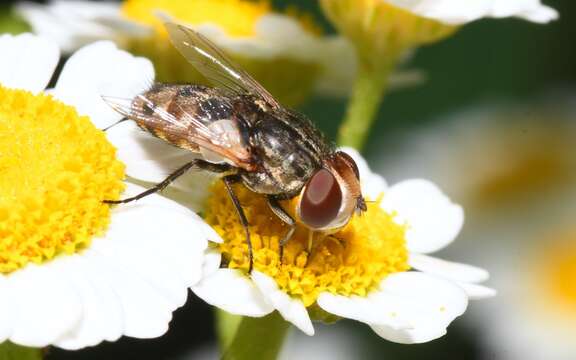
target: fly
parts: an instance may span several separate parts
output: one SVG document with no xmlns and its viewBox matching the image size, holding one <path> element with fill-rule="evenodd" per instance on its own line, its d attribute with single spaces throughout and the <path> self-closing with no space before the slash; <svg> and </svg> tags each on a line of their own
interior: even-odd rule
<svg viewBox="0 0 576 360">
<path fill-rule="evenodd" d="M 167 22 L 165 26 L 175 47 L 215 87 L 187 84 L 183 85 L 158 83 L 126 104 L 105 98 L 108 103 L 126 119 L 134 120 L 140 128 L 173 145 L 201 155 L 201 159 L 195 159 L 183 165 L 157 185 L 131 198 L 104 202 L 111 204 L 128 203 L 164 189 L 174 180 L 190 170 L 201 170 L 220 174 L 246 233 L 251 272 L 253 265 L 253 253 L 247 219 L 231 184 L 240 183 L 255 193 L 266 196 L 270 209 L 290 228 L 280 242 L 280 251 L 293 234 L 297 221 L 313 231 L 332 232 L 346 225 L 354 214 L 366 211 L 366 205 L 361 193 L 359 171 L 353 159 L 345 153 L 337 150 L 310 121 L 300 114 L 285 108 L 265 89 L 246 72 L 238 67 L 219 49 L 204 36 L 182 25 Z M 282 206 L 279 201 L 298 197 L 294 219 Z"/>
</svg>

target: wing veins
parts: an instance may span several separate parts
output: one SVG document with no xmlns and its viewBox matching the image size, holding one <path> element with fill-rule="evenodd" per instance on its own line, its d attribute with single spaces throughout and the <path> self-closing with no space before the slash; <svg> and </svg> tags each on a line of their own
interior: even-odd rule
<svg viewBox="0 0 576 360">
<path fill-rule="evenodd" d="M 250 94 L 258 97 L 264 100 L 270 107 L 279 109 L 281 106 L 267 90 L 254 79 L 245 71 L 236 66 L 225 54 L 203 35 L 185 26 L 172 23 L 164 23 L 170 35 L 171 40 L 174 45 L 185 58 L 203 75 L 210 81 L 221 85 L 224 81 L 228 84 L 226 88 L 237 95 L 243 95 Z"/>
</svg>

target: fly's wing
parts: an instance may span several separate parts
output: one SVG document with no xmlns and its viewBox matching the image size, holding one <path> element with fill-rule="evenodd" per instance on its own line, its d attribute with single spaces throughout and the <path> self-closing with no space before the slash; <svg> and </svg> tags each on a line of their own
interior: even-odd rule
<svg viewBox="0 0 576 360">
<path fill-rule="evenodd" d="M 133 120 L 142 128 L 156 136 L 176 146 L 200 153 L 210 160 L 219 158 L 237 167 L 251 170 L 254 165 L 249 148 L 243 143 L 239 128 L 233 119 L 215 119 L 211 123 L 188 108 L 177 103 L 172 102 L 169 109 L 150 99 L 144 94 L 131 99 L 124 99 L 109 97 L 102 97 L 112 108 L 127 118 Z"/>
<path fill-rule="evenodd" d="M 246 72 L 233 63 L 227 56 L 203 35 L 183 25 L 167 22 L 165 26 L 174 45 L 189 62 L 208 79 L 216 85 L 236 95 L 244 95 L 249 94 L 264 101 L 270 108 L 273 114 L 273 118 L 286 124 L 299 132 L 313 144 L 317 151 L 324 153 L 330 153 L 334 150 L 331 145 L 311 122 L 303 116 L 283 107 L 269 92 Z"/>
<path fill-rule="evenodd" d="M 261 85 L 246 72 L 237 66 L 219 49 L 203 35 L 185 26 L 168 22 L 165 26 L 170 36 L 172 43 L 179 51 L 203 76 L 216 85 L 236 95 L 244 95 L 249 94 L 262 99 L 273 109 L 281 109 L 282 107 L 274 97 Z"/>
</svg>

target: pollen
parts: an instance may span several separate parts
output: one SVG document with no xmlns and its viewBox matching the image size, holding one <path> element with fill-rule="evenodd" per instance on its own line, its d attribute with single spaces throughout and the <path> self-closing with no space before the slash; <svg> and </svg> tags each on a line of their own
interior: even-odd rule
<svg viewBox="0 0 576 360">
<path fill-rule="evenodd" d="M 282 259 L 280 259 L 279 243 L 289 228 L 272 213 L 267 204 L 265 198 L 238 185 L 235 190 L 248 219 L 254 255 L 254 269 L 273 277 L 280 288 L 292 297 L 301 299 L 306 307 L 314 305 L 319 294 L 326 291 L 336 294 L 348 296 L 352 295 L 365 296 L 379 284 L 387 275 L 408 270 L 407 251 L 405 243 L 405 227 L 393 222 L 394 214 L 386 213 L 375 203 L 369 203 L 367 212 L 353 218 L 348 225 L 338 232 L 331 234 L 314 233 L 302 226 L 298 226 L 294 235 L 285 246 Z M 207 201 L 206 220 L 224 238 L 224 243 L 219 245 L 223 258 L 224 266 L 248 271 L 249 265 L 248 249 L 243 228 L 233 205 L 222 185 L 218 182 L 213 186 L 211 195 Z M 294 206 L 294 202 L 287 202 L 282 205 L 287 209 Z"/>
<path fill-rule="evenodd" d="M 213 0 L 209 1 L 199 0 L 182 1 L 178 0 L 126 0 L 122 6 L 122 13 L 127 18 L 146 25 L 151 25 L 160 33 L 165 33 L 162 22 L 156 15 L 155 11 L 162 11 L 181 22 L 191 25 L 213 24 L 224 30 L 227 35 L 235 37 L 250 37 L 254 35 L 256 24 L 261 16 L 272 11 L 270 2 L 265 0 L 258 1 L 236 0 Z"/>
<path fill-rule="evenodd" d="M 101 202 L 105 199 L 117 199 L 123 188 L 124 166 L 115 158 L 115 148 L 107 141 L 103 132 L 95 128 L 87 117 L 79 116 L 74 109 L 44 94 L 34 95 L 26 91 L 5 88 L 0 85 L 0 168 L 0 273 L 6 274 L 21 268 L 30 263 L 43 263 L 59 255 L 79 252 L 90 244 L 92 237 L 103 233 L 109 223 L 110 215 L 109 206 Z"/>
</svg>

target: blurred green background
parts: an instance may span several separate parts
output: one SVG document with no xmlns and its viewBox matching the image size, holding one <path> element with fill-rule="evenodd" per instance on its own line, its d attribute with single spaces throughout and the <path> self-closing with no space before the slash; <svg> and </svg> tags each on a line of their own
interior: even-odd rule
<svg viewBox="0 0 576 360">
<path fill-rule="evenodd" d="M 546 4 L 559 10 L 560 20 L 544 26 L 517 19 L 481 20 L 465 26 L 452 37 L 438 44 L 419 49 L 408 65 L 426 72 L 427 80 L 423 85 L 393 92 L 385 99 L 369 142 L 366 153 L 371 163 L 378 164 L 383 153 L 394 150 L 412 130 L 442 122 L 445 117 L 459 110 L 487 104 L 512 102 L 528 104 L 546 95 L 552 95 L 559 91 L 574 91 L 576 85 L 576 4 L 573 0 L 547 0 Z M 118 342 L 76 352 L 67 352 L 56 349 L 49 350 L 47 359 L 99 359 L 108 358 L 139 359 L 178 359 L 191 358 L 194 350 L 214 343 L 212 308 L 192 295 L 187 305 L 176 312 L 170 331 L 160 339 L 148 340 L 123 339 Z M 407 346 L 389 343 L 380 339 L 366 325 L 350 322 L 341 322 L 338 326 L 348 329 L 350 336 L 358 339 L 355 345 L 359 359 L 386 359 L 405 360 L 429 357 L 448 359 L 466 359 L 489 358 L 479 341 L 479 331 L 472 326 L 464 327 L 460 318 L 451 327 L 445 337 L 427 344 Z M 300 110 L 308 115 L 333 139 L 346 105 L 345 99 L 328 99 L 314 98 L 303 105 Z M 316 2 L 309 0 L 278 0 L 273 3 L 280 8 L 293 5 L 310 12 L 330 32 L 331 28 L 323 18 Z M 22 24 L 9 17 L 9 2 L 4 2 L 0 10 L 0 32 L 21 29 Z"/>
</svg>

